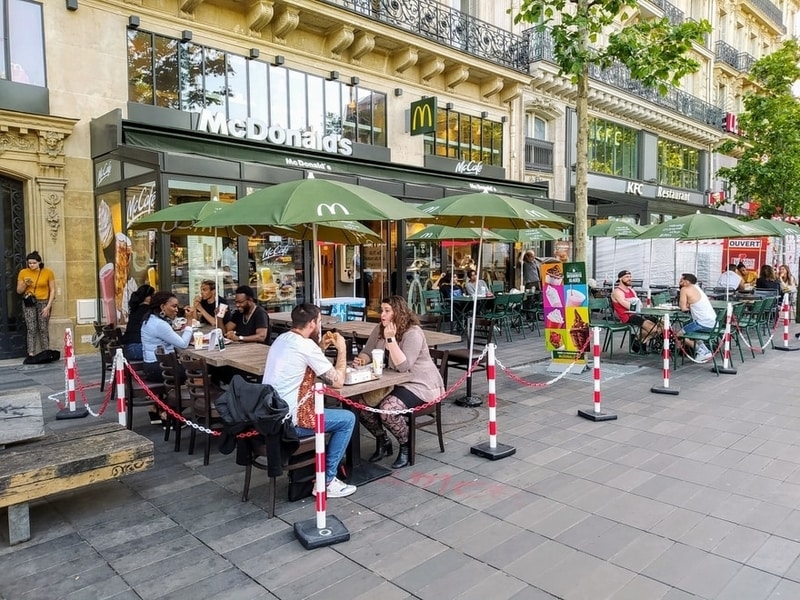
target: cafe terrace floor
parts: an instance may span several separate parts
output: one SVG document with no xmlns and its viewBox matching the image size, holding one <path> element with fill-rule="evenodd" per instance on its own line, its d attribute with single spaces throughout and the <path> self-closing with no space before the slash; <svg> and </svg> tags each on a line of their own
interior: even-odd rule
<svg viewBox="0 0 800 600">
<path fill-rule="evenodd" d="M 680 390 L 679 396 L 651 394 L 650 388 L 662 384 L 661 360 L 617 354 L 601 387 L 602 409 L 619 415 L 617 420 L 597 423 L 576 416 L 577 409 L 592 409 L 592 377 L 568 376 L 549 386 L 526 387 L 498 368 L 498 440 L 517 449 L 514 455 L 495 462 L 469 453 L 472 446 L 487 441 L 488 408 L 462 408 L 444 401 L 446 453 L 439 453 L 435 435 L 419 432 L 417 464 L 362 487 L 350 498 L 328 500 L 329 513 L 343 521 L 352 536 L 349 542 L 306 551 L 293 534 L 292 523 L 314 518 L 313 501 L 286 502 L 287 477 L 280 478 L 276 519 L 266 519 L 264 474 L 257 471 L 249 502 L 239 502 L 244 470 L 214 448 L 209 466 L 202 465 L 202 454 L 174 453 L 159 427 L 148 425 L 146 411 L 139 409 L 134 429 L 155 441 L 156 462 L 150 471 L 48 498 L 31 506 L 32 540 L 10 548 L 0 539 L 0 596 L 3 600 L 112 598 L 121 599 L 400 599 L 404 598 L 621 600 L 746 599 L 800 598 L 800 352 L 770 351 L 735 365 L 738 374 L 717 376 L 705 366 L 687 365 L 672 373 L 671 386 Z M 36 387 L 43 393 L 47 429 L 86 426 L 96 418 L 55 421 L 56 407 L 46 395 L 65 389 L 62 364 L 27 368 L 16 361 L 0 362 L 0 390 Z M 540 383 L 556 377 L 540 367 L 546 357 L 541 337 L 529 335 L 527 339 L 498 345 L 497 358 L 519 378 Z M 99 357 L 79 356 L 77 364 L 84 385 L 98 381 Z M 485 374 L 477 373 L 474 390 L 486 396 Z M 94 409 L 100 406 L 101 393 L 94 387 L 87 394 Z M 362 445 L 365 457 L 374 449 L 365 434 Z M 115 413 L 100 418 L 115 422 Z"/>
</svg>

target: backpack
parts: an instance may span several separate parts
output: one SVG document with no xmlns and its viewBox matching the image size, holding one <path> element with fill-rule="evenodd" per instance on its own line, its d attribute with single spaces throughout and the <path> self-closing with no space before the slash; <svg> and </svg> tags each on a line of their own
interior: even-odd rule
<svg viewBox="0 0 800 600">
<path fill-rule="evenodd" d="M 26 365 L 37 364 L 44 364 L 54 362 L 60 360 L 60 351 L 47 349 L 49 350 L 44 350 L 33 356 L 27 356 L 22 363 Z"/>
</svg>

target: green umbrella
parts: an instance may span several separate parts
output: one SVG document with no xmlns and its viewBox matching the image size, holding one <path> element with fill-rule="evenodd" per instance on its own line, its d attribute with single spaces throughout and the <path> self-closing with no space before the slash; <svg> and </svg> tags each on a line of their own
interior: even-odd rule
<svg viewBox="0 0 800 600">
<path fill-rule="evenodd" d="M 651 239 L 666 238 L 684 240 L 721 239 L 725 238 L 754 237 L 765 235 L 761 231 L 747 223 L 728 217 L 711 214 L 706 214 L 698 212 L 673 219 L 651 226 L 636 238 L 639 239 Z"/>
<path fill-rule="evenodd" d="M 425 215 L 411 205 L 381 192 L 366 187 L 330 180 L 316 179 L 310 174 L 308 179 L 283 183 L 258 190 L 242 198 L 225 209 L 203 220 L 200 225 L 211 227 L 240 226 L 249 225 L 254 227 L 278 225 L 282 226 L 311 225 L 316 270 L 319 274 L 319 262 L 317 258 L 317 224 L 339 221 L 426 219 Z M 313 299 L 319 299 L 319 277 L 315 277 Z"/>
<path fill-rule="evenodd" d="M 588 237 L 605 237 L 619 239 L 635 238 L 645 231 L 646 227 L 618 220 L 609 220 L 590 227 L 587 231 Z"/>
<path fill-rule="evenodd" d="M 560 230 L 547 227 L 540 227 L 540 228 L 518 229 L 520 230 L 510 229 L 496 229 L 492 231 L 497 234 L 505 241 L 523 243 L 531 243 L 545 241 L 555 241 L 565 238 L 566 234 Z"/>
<path fill-rule="evenodd" d="M 335 221 L 316 225 L 317 233 L 317 241 L 336 244 L 356 245 L 369 244 L 385 244 L 384 239 L 368 227 L 357 221 Z M 227 228 L 239 235 L 247 236 L 266 235 L 279 235 L 306 241 L 312 241 L 315 227 L 308 223 L 290 226 L 286 225 L 261 226 L 245 225 L 231 226 Z"/>
<path fill-rule="evenodd" d="M 172 205 L 144 216 L 129 224 L 127 229 L 136 230 L 154 230 L 160 233 L 179 234 L 202 234 L 202 230 L 194 226 L 198 221 L 215 214 L 230 204 L 223 202 L 211 200 L 205 201 L 188 202 Z M 209 235 L 213 235 L 213 228 L 207 228 Z"/>
<path fill-rule="evenodd" d="M 744 222 L 749 226 L 753 227 L 759 230 L 761 235 L 767 235 L 773 237 L 777 237 L 796 236 L 800 235 L 800 227 L 793 224 L 781 221 L 769 219 L 759 218 L 760 219 Z"/>
</svg>

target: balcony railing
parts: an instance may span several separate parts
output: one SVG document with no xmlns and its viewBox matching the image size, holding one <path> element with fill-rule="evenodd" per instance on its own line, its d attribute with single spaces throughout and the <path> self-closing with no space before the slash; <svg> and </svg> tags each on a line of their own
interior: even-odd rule
<svg viewBox="0 0 800 600">
<path fill-rule="evenodd" d="M 748 72 L 752 66 L 755 61 L 756 63 L 756 58 L 748 53 L 742 52 L 738 54 L 737 62 L 738 68 L 740 72 Z"/>
<path fill-rule="evenodd" d="M 440 44 L 472 55 L 484 60 L 518 71 L 527 72 L 529 63 L 525 52 L 526 48 L 522 37 L 502 29 L 465 13 L 431 0 L 322 0 L 328 4 L 336 5 L 369 18 L 432 40 Z"/>
<path fill-rule="evenodd" d="M 553 172 L 553 143 L 547 141 L 526 137 L 525 140 L 525 169 L 529 171 Z"/>
<path fill-rule="evenodd" d="M 779 27 L 782 33 L 786 33 L 786 27 L 783 22 L 783 17 L 781 9 L 768 0 L 749 0 L 750 3 L 763 13 L 768 18 Z"/>
<path fill-rule="evenodd" d="M 729 44 L 721 40 L 718 40 L 715 45 L 715 57 L 717 61 L 723 62 L 738 70 L 739 66 L 739 54 L 738 50 Z"/>
<path fill-rule="evenodd" d="M 666 0 L 650 0 L 651 3 L 663 10 L 665 15 L 673 25 L 680 25 L 684 20 L 685 16 L 684 12 Z"/>
<path fill-rule="evenodd" d="M 590 77 L 653 103 L 673 110 L 697 122 L 722 128 L 724 121 L 724 110 L 671 86 L 665 97 L 655 89 L 647 87 L 637 80 L 631 77 L 628 69 L 620 63 L 606 69 L 601 69 L 595 65 L 590 65 L 589 73 Z M 542 28 L 531 28 L 522 33 L 527 42 L 528 52 L 532 62 L 542 61 L 554 63 L 552 38 L 547 30 Z"/>
</svg>

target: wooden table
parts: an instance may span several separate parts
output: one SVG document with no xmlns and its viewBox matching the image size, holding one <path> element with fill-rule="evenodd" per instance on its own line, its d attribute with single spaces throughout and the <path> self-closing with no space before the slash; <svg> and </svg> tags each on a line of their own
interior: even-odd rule
<svg viewBox="0 0 800 600">
<path fill-rule="evenodd" d="M 343 333 L 354 333 L 359 337 L 365 338 L 369 336 L 373 330 L 378 324 L 364 321 L 347 321 L 341 322 L 330 316 L 322 316 L 322 327 L 323 331 L 336 330 Z M 439 345 L 460 342 L 461 336 L 442 332 L 423 330 L 427 345 L 430 347 L 435 347 Z M 283 325 L 291 325 L 291 313 L 270 313 L 270 322 Z"/>
<path fill-rule="evenodd" d="M 203 358 L 208 365 L 216 367 L 230 366 L 235 369 L 259 376 L 263 375 L 265 363 L 269 350 L 269 346 L 259 343 L 229 342 L 223 352 L 217 349 L 210 350 L 206 347 L 198 351 L 191 346 L 181 352 L 195 358 Z"/>
</svg>

